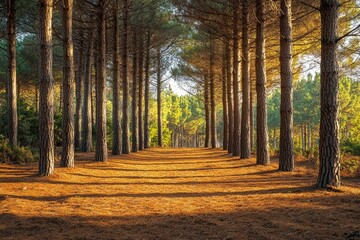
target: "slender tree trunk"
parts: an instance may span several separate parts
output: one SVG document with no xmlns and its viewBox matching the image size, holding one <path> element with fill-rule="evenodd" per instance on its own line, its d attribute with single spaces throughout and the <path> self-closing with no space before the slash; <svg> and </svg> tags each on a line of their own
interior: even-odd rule
<svg viewBox="0 0 360 240">
<path fill-rule="evenodd" d="M 60 166 L 64 167 L 74 167 L 74 108 L 73 104 L 74 94 L 74 84 L 75 80 L 74 63 L 73 38 L 73 26 L 72 22 L 73 10 L 73 0 L 63 0 L 63 14 L 64 33 L 63 35 L 64 61 L 63 94 L 63 108 L 62 117 L 63 115 L 62 124 L 62 154 Z"/>
<path fill-rule="evenodd" d="M 137 74 L 138 58 L 138 54 L 137 35 L 136 31 L 134 31 L 133 36 L 133 56 L 132 61 L 133 59 L 132 66 L 132 117 L 131 125 L 132 135 L 132 152 L 137 152 L 138 150 L 138 111 L 137 102 L 138 94 L 137 96 L 138 84 Z"/>
<path fill-rule="evenodd" d="M 114 21 L 113 26 L 114 35 L 113 44 L 113 111 L 112 115 L 113 119 L 113 128 L 112 151 L 112 155 L 121 155 L 121 133 L 120 135 L 121 127 L 120 104 L 120 68 L 119 39 L 119 16 L 118 12 L 119 8 L 119 0 L 116 0 L 113 10 Z"/>
<path fill-rule="evenodd" d="M 128 70 L 128 24 L 129 4 L 128 0 L 123 0 L 123 27 L 122 32 L 123 30 L 122 41 L 122 65 L 123 97 L 123 102 L 122 125 L 122 154 L 130 154 L 129 133 L 129 93 Z"/>
<path fill-rule="evenodd" d="M 264 4 L 264 0 L 256 0 L 256 15 L 258 19 L 256 29 L 256 79 L 257 101 L 257 164 L 266 165 L 270 163 L 269 154 L 268 138 L 267 115 L 267 105 L 266 82 L 265 52 L 265 36 L 264 31 L 265 25 Z"/>
<path fill-rule="evenodd" d="M 238 30 L 239 22 L 240 7 L 239 3 L 236 3 L 235 8 L 233 20 L 233 90 L 234 112 L 233 121 L 234 125 L 233 134 L 233 156 L 240 156 L 240 120 L 241 122 L 240 115 L 240 110 L 239 87 L 239 28 Z"/>
<path fill-rule="evenodd" d="M 307 142 L 308 144 L 308 150 L 311 150 L 312 146 L 311 141 L 311 128 L 309 122 L 307 126 L 308 134 L 307 133 L 308 138 Z"/>
<path fill-rule="evenodd" d="M 145 68 L 145 105 L 144 124 L 144 148 L 149 148 L 150 144 L 149 133 L 149 102 L 150 94 L 149 96 L 150 80 L 150 43 L 151 37 L 149 29 L 147 32 L 146 40 L 147 38 L 146 49 Z"/>
<path fill-rule="evenodd" d="M 216 115 L 215 96 L 215 64 L 215 49 L 214 39 L 211 40 L 210 53 L 210 94 L 211 114 L 211 144 L 212 148 L 216 148 L 216 135 L 217 137 L 216 128 Z"/>
<path fill-rule="evenodd" d="M 206 123 L 205 132 L 205 140 L 204 147 L 207 148 L 209 147 L 210 137 L 210 116 L 209 91 L 209 78 L 207 72 L 204 76 L 204 92 L 205 118 L 205 125 Z"/>
<path fill-rule="evenodd" d="M 233 149 L 233 125 L 234 127 L 233 118 L 234 114 L 233 107 L 233 98 L 232 85 L 231 60 L 230 41 L 226 44 L 226 68 L 227 74 L 226 72 L 227 80 L 227 89 L 228 119 L 228 153 L 232 153 Z"/>
<path fill-rule="evenodd" d="M 340 158 L 339 135 L 338 111 L 339 105 L 338 99 L 339 91 L 339 79 L 337 57 L 337 44 L 338 40 L 337 36 L 338 26 L 338 16 L 339 4 L 338 0 L 321 0 L 320 7 L 322 27 L 322 33 L 321 40 L 322 44 L 321 53 L 321 107 L 320 130 L 320 146 L 319 150 L 320 164 L 317 186 L 323 188 L 330 186 L 340 187 Z"/>
<path fill-rule="evenodd" d="M 157 112 L 158 120 L 157 118 L 158 132 L 158 146 L 163 146 L 162 135 L 162 105 L 161 92 L 162 88 L 161 83 L 162 82 L 161 77 L 161 50 L 159 47 L 157 50 Z"/>
<path fill-rule="evenodd" d="M 242 98 L 241 131 L 241 141 L 240 145 L 241 155 L 241 159 L 245 159 L 250 158 L 251 151 L 250 142 L 250 64 L 249 33 L 249 10 L 250 0 L 243 0 L 242 17 Z"/>
<path fill-rule="evenodd" d="M 139 146 L 139 150 L 143 150 L 144 148 L 144 144 L 143 123 L 143 95 L 144 91 L 143 87 L 144 83 L 144 48 L 144 42 L 143 44 L 144 39 L 143 34 L 140 35 L 139 44 L 139 62 L 138 79 L 139 83 L 138 102 L 139 115 L 138 124 L 138 134 Z"/>
<path fill-rule="evenodd" d="M 307 148 L 307 129 L 306 125 L 307 124 L 303 125 L 304 140 L 304 149 L 306 152 Z"/>
<path fill-rule="evenodd" d="M 75 119 L 75 148 L 79 149 L 81 147 L 82 137 L 82 119 L 83 97 L 82 95 L 83 91 L 83 81 L 84 63 L 84 59 L 83 40 L 84 36 L 81 32 L 80 36 L 81 38 L 80 42 L 81 40 L 80 46 L 77 52 L 78 52 L 78 62 L 77 73 L 75 74 L 76 78 L 76 100 Z"/>
<path fill-rule="evenodd" d="M 18 126 L 17 103 L 17 97 L 16 60 L 16 24 L 15 19 L 16 15 L 15 0 L 7 0 L 7 9 L 8 7 L 7 16 L 7 26 L 8 48 L 8 77 L 7 96 L 8 118 L 8 125 L 9 123 L 8 130 L 9 128 L 8 137 L 11 145 L 16 146 L 18 143 Z"/>
<path fill-rule="evenodd" d="M 99 0 L 98 31 L 98 57 L 97 55 L 98 63 L 98 70 L 96 85 L 96 145 L 95 160 L 101 162 L 106 162 L 108 157 L 107 146 L 107 139 L 106 116 L 106 19 L 105 14 L 106 10 L 106 6 L 105 1 Z"/>
<path fill-rule="evenodd" d="M 54 82 L 52 72 L 53 68 L 52 51 L 53 51 L 52 44 L 52 20 L 53 0 L 38 0 L 39 13 L 40 55 L 40 74 L 39 72 L 40 79 L 39 83 L 40 89 L 39 134 L 40 132 L 39 141 L 40 145 L 39 152 L 39 176 L 47 176 L 53 174 L 54 170 L 54 116 L 53 98 L 54 92 Z"/>
<path fill-rule="evenodd" d="M 250 142 L 251 150 L 253 150 L 254 146 L 254 107 L 253 107 L 254 105 L 253 100 L 254 96 L 252 95 L 254 95 L 252 90 L 250 90 Z"/>
<path fill-rule="evenodd" d="M 229 131 L 228 122 L 228 117 L 227 90 L 227 75 L 226 77 L 227 71 L 226 73 L 227 66 L 226 51 L 226 47 L 225 45 L 224 50 L 222 62 L 222 94 L 223 114 L 223 149 L 226 150 L 228 149 L 228 129 Z"/>
<path fill-rule="evenodd" d="M 86 58 L 85 72 L 84 85 L 84 94 L 82 118 L 83 118 L 82 123 L 82 152 L 90 152 L 92 148 L 92 91 L 92 72 L 93 60 L 94 56 L 93 51 L 94 39 L 92 30 L 90 29 L 88 37 L 88 42 L 89 41 L 87 49 Z"/>
<path fill-rule="evenodd" d="M 280 14 L 280 57 L 281 89 L 280 124 L 280 135 L 279 158 L 279 171 L 294 171 L 293 136 L 293 89 L 292 84 L 293 80 L 292 65 L 292 19 L 291 0 L 281 0 L 280 7 L 281 7 Z"/>
</svg>

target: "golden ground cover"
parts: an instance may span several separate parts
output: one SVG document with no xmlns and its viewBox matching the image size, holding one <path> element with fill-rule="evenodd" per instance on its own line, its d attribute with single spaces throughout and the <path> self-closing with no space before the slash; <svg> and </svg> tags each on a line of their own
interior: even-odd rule
<svg viewBox="0 0 360 240">
<path fill-rule="evenodd" d="M 56 175 L 46 178 L 39 178 L 35 176 L 37 165 L 22 166 L 0 165 L 0 239 L 229 239 L 360 239 L 360 180 L 346 180 L 340 192 L 317 190 L 312 187 L 316 180 L 316 171 L 299 167 L 294 173 L 278 173 L 276 163 L 266 166 L 255 166 L 255 159 L 243 160 L 231 157 L 223 150 L 195 149 L 162 149 L 154 148 L 130 155 L 110 158 L 109 163 L 95 163 L 93 154 L 78 154 L 75 169 L 56 169 Z"/>
</svg>

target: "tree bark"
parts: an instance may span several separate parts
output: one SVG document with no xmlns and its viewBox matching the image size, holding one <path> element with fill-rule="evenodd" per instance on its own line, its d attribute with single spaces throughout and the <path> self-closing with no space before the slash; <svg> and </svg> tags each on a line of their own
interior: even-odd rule
<svg viewBox="0 0 360 240">
<path fill-rule="evenodd" d="M 266 77 L 265 54 L 265 37 L 264 30 L 265 26 L 264 5 L 264 0 L 256 0 L 256 16 L 258 20 L 256 28 L 256 79 L 257 101 L 257 164 L 266 165 L 270 163 L 269 154 L 268 138 L 267 115 L 267 105 L 266 82 Z"/>
<path fill-rule="evenodd" d="M 16 146 L 18 145 L 18 125 L 17 102 L 17 88 L 16 57 L 16 24 L 15 19 L 16 15 L 15 0 L 7 0 L 7 9 L 8 7 L 7 15 L 7 26 L 8 48 L 8 76 L 7 97 L 8 119 L 8 137 L 11 145 Z"/>
<path fill-rule="evenodd" d="M 227 67 L 226 50 L 226 46 L 224 46 L 224 49 L 222 63 L 222 95 L 223 115 L 223 150 L 228 150 L 228 129 L 229 131 L 228 122 L 228 113 L 227 94 L 227 70 L 226 72 Z"/>
<path fill-rule="evenodd" d="M 64 60 L 64 65 L 63 69 L 64 73 L 63 82 L 63 96 L 62 100 L 63 104 L 62 119 L 62 154 L 60 163 L 61 167 L 74 167 L 74 108 L 73 104 L 74 94 L 74 84 L 75 80 L 74 63 L 73 38 L 73 26 L 72 22 L 73 10 L 73 0 L 63 0 L 63 19 L 64 31 L 63 38 Z"/>
<path fill-rule="evenodd" d="M 52 24 L 53 2 L 52 0 L 38 0 L 39 15 L 39 19 L 40 59 L 39 73 L 40 79 L 39 83 L 40 89 L 39 134 L 40 132 L 39 141 L 39 176 L 47 176 L 53 174 L 54 170 L 54 116 L 53 100 L 54 90 L 54 82 L 52 72 L 53 65 L 52 52 Z"/>
<path fill-rule="evenodd" d="M 144 71 L 144 43 L 144 39 L 143 34 L 141 34 L 139 40 L 139 56 L 138 77 L 139 86 L 138 99 L 138 113 L 139 117 L 138 122 L 138 134 L 139 150 L 143 150 L 144 148 L 144 144 L 143 123 L 143 95 L 144 91 L 143 87 L 144 83 L 144 75 L 143 77 Z"/>
<path fill-rule="evenodd" d="M 320 8 L 322 25 L 321 44 L 321 107 L 320 130 L 320 143 L 319 152 L 320 162 L 319 173 L 317 183 L 317 187 L 321 188 L 325 188 L 329 186 L 340 187 L 340 158 L 339 135 L 339 129 L 338 114 L 339 104 L 338 100 L 339 94 L 339 79 L 337 57 L 337 46 L 338 16 L 339 4 L 338 0 L 321 0 Z"/>
<path fill-rule="evenodd" d="M 83 118 L 82 123 L 82 152 L 90 152 L 92 149 L 92 92 L 92 70 L 94 54 L 93 52 L 94 42 L 93 31 L 94 30 L 90 29 L 88 35 L 88 43 L 86 57 L 85 73 L 84 84 L 84 94 L 82 118 Z"/>
<path fill-rule="evenodd" d="M 242 103 L 241 126 L 241 132 L 240 155 L 240 159 L 246 159 L 250 158 L 251 151 L 250 146 L 250 60 L 249 37 L 249 7 L 250 3 L 249 0 L 243 0 L 242 17 Z"/>
<path fill-rule="evenodd" d="M 234 104 L 233 108 L 234 112 L 234 119 L 233 124 L 234 122 L 233 137 L 233 156 L 240 156 L 240 115 L 239 82 L 239 30 L 238 28 L 239 22 L 240 6 L 238 2 L 235 5 L 235 9 L 233 19 L 233 98 Z"/>
<path fill-rule="evenodd" d="M 210 54 L 210 95 L 211 115 L 211 146 L 212 148 L 216 148 L 216 135 L 217 137 L 216 128 L 216 115 L 215 96 L 215 64 L 215 49 L 214 39 L 211 39 Z"/>
<path fill-rule="evenodd" d="M 158 132 L 158 146 L 163 146 L 162 135 L 162 105 L 161 92 L 162 88 L 161 83 L 162 83 L 161 76 L 161 50 L 159 47 L 157 50 L 157 112 L 158 120 L 157 118 Z"/>
<path fill-rule="evenodd" d="M 120 104 L 120 65 L 119 42 L 119 16 L 118 12 L 119 8 L 119 0 L 116 0 L 114 4 L 113 11 L 114 22 L 113 25 L 113 31 L 114 35 L 113 42 L 113 111 L 112 115 L 113 121 L 113 127 L 112 148 L 112 155 L 121 155 L 121 127 Z"/>
<path fill-rule="evenodd" d="M 122 71 L 123 93 L 123 101 L 122 124 L 122 154 L 130 154 L 129 133 L 129 93 L 128 70 L 128 24 L 129 4 L 128 0 L 123 0 L 123 27 L 122 32 L 123 30 L 122 41 Z"/>
<path fill-rule="evenodd" d="M 146 49 L 145 68 L 145 104 L 144 123 L 144 148 L 148 148 L 150 147 L 149 130 L 149 103 L 150 97 L 149 93 L 150 83 L 150 43 L 151 37 L 149 29 L 147 32 L 146 40 L 147 38 Z"/>
<path fill-rule="evenodd" d="M 138 116 L 137 97 L 138 97 L 137 92 L 138 86 L 137 71 L 138 59 L 138 55 L 137 50 L 138 52 L 137 39 L 137 35 L 136 31 L 134 31 L 133 36 L 133 43 L 132 74 L 132 119 L 131 123 L 132 135 L 132 152 L 137 152 L 138 150 Z"/>
<path fill-rule="evenodd" d="M 229 40 L 226 45 L 226 61 L 227 59 L 226 66 L 227 64 L 226 68 L 227 74 L 226 72 L 227 78 L 227 89 L 228 117 L 228 153 L 232 153 L 233 149 L 233 125 L 234 127 L 233 118 L 234 114 L 233 109 L 233 98 L 232 85 L 231 60 L 230 40 Z"/>
<path fill-rule="evenodd" d="M 292 84 L 293 80 L 292 65 L 292 19 L 291 0 L 281 0 L 280 7 L 280 63 L 281 85 L 281 95 L 280 118 L 280 135 L 279 158 L 279 171 L 294 171 L 294 156 L 293 149 L 294 145 L 293 140 L 293 88 Z"/>
<path fill-rule="evenodd" d="M 105 1 L 99 0 L 98 11 L 98 54 L 97 58 L 98 62 L 98 70 L 96 85 L 96 145 L 95 160 L 99 162 L 106 162 L 108 157 L 107 146 L 107 139 L 106 116 L 106 19 L 105 14 L 106 10 L 106 6 Z"/>
<path fill-rule="evenodd" d="M 253 150 L 254 146 L 254 109 L 253 105 L 254 107 L 253 100 L 254 96 L 253 96 L 254 94 L 252 90 L 250 90 L 250 147 L 251 151 Z"/>
</svg>

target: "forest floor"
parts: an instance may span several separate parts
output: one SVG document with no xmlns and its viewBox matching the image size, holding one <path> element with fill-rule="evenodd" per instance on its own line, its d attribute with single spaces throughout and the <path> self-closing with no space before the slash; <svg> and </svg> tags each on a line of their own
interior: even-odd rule
<svg viewBox="0 0 360 240">
<path fill-rule="evenodd" d="M 276 160 L 269 166 L 255 166 L 255 159 L 243 160 L 229 156 L 225 151 L 205 149 L 161 149 L 155 148 L 125 156 L 111 157 L 107 163 L 95 163 L 93 154 L 77 154 L 76 168 L 70 169 L 57 169 L 53 176 L 45 178 L 36 177 L 37 165 L 20 166 L 8 165 L 0 165 L 0 239 L 171 239 L 307 239 L 360 239 L 360 179 L 344 179 L 342 188 L 338 191 L 317 190 L 312 187 L 316 181 L 316 170 L 304 167 L 299 161 L 297 171 L 290 173 L 278 172 Z"/>
</svg>

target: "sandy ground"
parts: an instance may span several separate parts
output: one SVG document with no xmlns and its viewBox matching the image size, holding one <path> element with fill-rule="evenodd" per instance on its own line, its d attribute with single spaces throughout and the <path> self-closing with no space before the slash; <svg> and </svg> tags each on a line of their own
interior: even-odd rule
<svg viewBox="0 0 360 240">
<path fill-rule="evenodd" d="M 347 179 L 339 192 L 318 190 L 312 187 L 316 180 L 316 172 L 301 167 L 291 173 L 278 173 L 276 162 L 269 166 L 255 166 L 255 159 L 241 160 L 229 156 L 225 151 L 204 149 L 159 149 L 155 148 L 127 156 L 111 157 L 109 163 L 95 163 L 93 154 L 77 154 L 76 169 L 56 169 L 56 175 L 46 178 L 35 177 L 37 166 L 22 166 L 0 165 L 0 239 L 199 239 L 360 239 L 360 181 Z"/>
</svg>

